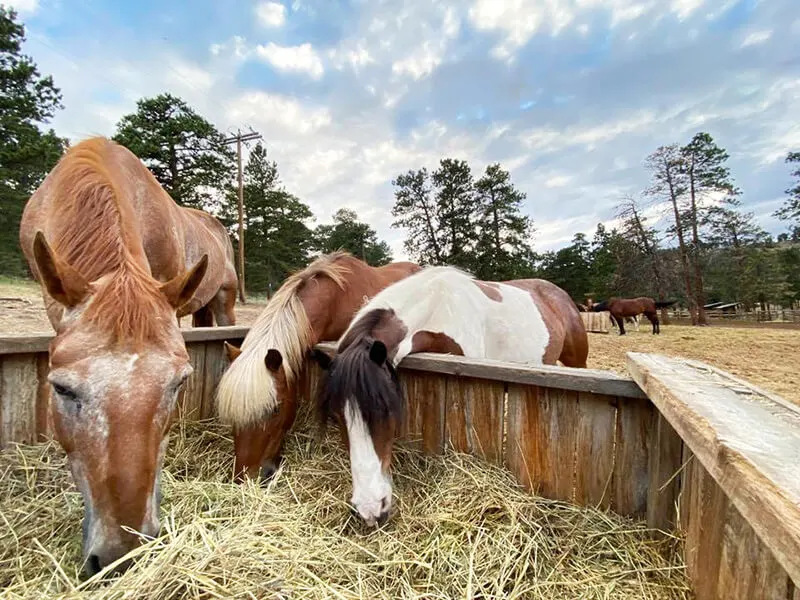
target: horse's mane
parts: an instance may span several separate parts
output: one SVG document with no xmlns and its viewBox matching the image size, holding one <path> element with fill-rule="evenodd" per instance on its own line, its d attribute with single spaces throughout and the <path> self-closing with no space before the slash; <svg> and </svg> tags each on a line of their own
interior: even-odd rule
<svg viewBox="0 0 800 600">
<path fill-rule="evenodd" d="M 53 188 L 56 195 L 54 202 L 58 215 L 57 233 L 53 241 L 53 250 L 60 260 L 65 261 L 90 282 L 104 279 L 83 314 L 85 319 L 111 334 L 116 342 L 131 342 L 136 345 L 162 337 L 165 332 L 164 324 L 152 317 L 163 307 L 165 300 L 158 283 L 150 274 L 147 264 L 134 255 L 144 256 L 138 227 L 132 207 L 120 194 L 107 165 L 112 144 L 104 138 L 93 138 L 82 142 L 69 150 L 61 160 L 54 174 Z"/>
<path fill-rule="evenodd" d="M 264 360 L 269 349 L 277 348 L 283 356 L 283 368 L 288 384 L 298 376 L 305 361 L 307 351 L 312 345 L 312 327 L 298 295 L 303 286 L 312 280 L 325 277 L 331 280 L 343 290 L 346 285 L 345 276 L 351 271 L 342 261 L 352 257 L 348 252 L 339 251 L 318 258 L 304 269 L 290 276 L 272 298 L 252 326 L 241 347 L 241 353 L 222 376 L 217 392 L 219 419 L 230 424 L 245 425 L 255 423 L 277 407 L 277 391 L 274 379 L 265 367 Z"/>
<path fill-rule="evenodd" d="M 382 323 L 392 311 L 387 309 L 377 309 L 364 316 L 355 328 L 350 330 L 339 346 L 339 352 L 331 362 L 320 388 L 318 399 L 318 414 L 323 425 L 337 413 L 343 414 L 347 400 L 351 398 L 355 399 L 363 419 L 373 437 L 377 427 L 393 417 L 397 423 L 402 421 L 405 403 L 397 374 L 389 359 L 385 364 L 389 376 L 382 372 L 383 367 L 376 364 L 370 357 L 370 348 L 374 339 L 371 332 Z"/>
</svg>

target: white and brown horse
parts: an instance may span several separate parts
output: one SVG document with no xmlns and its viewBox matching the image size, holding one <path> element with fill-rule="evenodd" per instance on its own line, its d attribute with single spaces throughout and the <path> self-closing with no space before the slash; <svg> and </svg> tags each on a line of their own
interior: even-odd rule
<svg viewBox="0 0 800 600">
<path fill-rule="evenodd" d="M 56 334 L 50 345 L 51 418 L 55 436 L 66 451 L 72 475 L 84 501 L 83 551 L 86 571 L 91 575 L 124 555 L 141 539 L 125 527 L 150 536 L 159 533 L 159 475 L 166 445 L 166 435 L 179 390 L 192 370 L 176 317 L 211 304 L 221 322 L 231 322 L 236 281 L 222 228 L 210 217 L 178 207 L 139 160 L 125 148 L 100 137 L 81 142 L 66 153 L 25 205 L 20 232 L 21 245 L 32 272 L 42 287 L 48 314 Z"/>
<path fill-rule="evenodd" d="M 353 486 L 351 502 L 357 512 L 370 526 L 385 521 L 389 515 L 392 499 L 390 468 L 392 444 L 402 420 L 404 401 L 395 368 L 406 355 L 418 352 L 433 352 L 525 363 L 535 365 L 561 363 L 570 367 L 586 367 L 588 338 L 577 308 L 566 292 L 549 282 L 535 279 L 499 283 L 478 281 L 468 274 L 451 267 L 430 267 L 385 289 L 360 310 L 338 345 L 338 353 L 332 361 L 322 352 L 314 352 L 315 357 L 327 371 L 318 399 L 321 417 L 338 421 L 349 449 Z"/>
<path fill-rule="evenodd" d="M 270 301 L 245 338 L 240 349 L 226 344 L 231 365 L 224 374 L 217 389 L 218 417 L 234 429 L 235 477 L 240 481 L 245 477 L 268 479 L 278 469 L 283 441 L 295 418 L 297 410 L 298 380 L 311 348 L 320 341 L 332 341 L 340 337 L 359 308 L 371 297 L 387 286 L 419 270 L 419 265 L 407 262 L 399 262 L 380 267 L 373 267 L 344 252 L 337 252 L 317 259 L 303 270 L 289 277 Z"/>
</svg>

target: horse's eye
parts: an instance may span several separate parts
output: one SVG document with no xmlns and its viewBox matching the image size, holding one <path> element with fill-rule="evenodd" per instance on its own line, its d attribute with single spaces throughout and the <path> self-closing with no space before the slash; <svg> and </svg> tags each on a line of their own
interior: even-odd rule
<svg viewBox="0 0 800 600">
<path fill-rule="evenodd" d="M 54 393 L 63 399 L 74 402 L 77 401 L 77 395 L 75 392 L 64 386 L 53 382 L 52 386 Z"/>
</svg>

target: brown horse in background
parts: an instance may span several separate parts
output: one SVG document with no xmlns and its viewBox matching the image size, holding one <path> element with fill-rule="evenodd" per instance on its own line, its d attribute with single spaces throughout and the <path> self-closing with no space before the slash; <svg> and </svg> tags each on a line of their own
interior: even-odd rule
<svg viewBox="0 0 800 600">
<path fill-rule="evenodd" d="M 59 194 L 66 183 L 80 187 L 88 196 L 105 193 L 104 181 L 113 186 L 129 206 L 131 234 L 140 238 L 148 273 L 157 281 L 164 282 L 175 277 L 206 255 L 208 264 L 205 275 L 190 302 L 180 308 L 178 318 L 192 314 L 193 326 L 231 325 L 235 324 L 234 306 L 238 281 L 234 265 L 233 247 L 225 227 L 210 214 L 190 208 L 178 206 L 168 195 L 136 156 L 124 147 L 105 138 L 92 138 L 82 142 L 66 153 L 68 168 L 58 165 L 26 204 L 20 230 L 21 245 L 35 278 L 37 273 L 33 259 L 33 241 L 36 230 L 42 230 L 47 240 L 55 240 L 54 250 L 61 260 L 81 270 L 79 263 L 90 262 L 95 255 L 113 249 L 98 247 L 93 251 L 88 249 L 102 237 L 100 230 L 106 224 L 93 213 L 87 215 L 81 232 L 66 232 L 73 225 L 64 213 L 67 208 Z M 51 324 L 56 328 L 61 319 L 64 307 L 43 290 L 44 301 Z M 87 211 L 96 204 L 89 203 L 80 208 Z M 98 205 L 93 211 L 98 212 L 106 208 Z"/>
<path fill-rule="evenodd" d="M 297 409 L 298 380 L 309 352 L 319 341 L 336 341 L 347 328 L 356 312 L 368 299 L 387 286 L 420 270 L 418 265 L 408 262 L 399 262 L 380 267 L 373 267 L 344 252 L 337 252 L 317 259 L 305 269 L 289 277 L 270 301 L 245 338 L 240 349 L 226 344 L 231 365 L 224 374 L 217 389 L 219 418 L 234 428 L 235 477 L 239 482 L 245 477 L 269 479 L 278 468 L 284 438 L 295 420 Z"/>
<path fill-rule="evenodd" d="M 210 304 L 221 323 L 231 322 L 236 281 L 224 232 L 209 216 L 179 208 L 137 157 L 123 147 L 100 137 L 82 142 L 67 151 L 26 204 L 21 222 L 20 243 L 32 272 L 41 285 L 48 315 L 56 333 L 50 345 L 50 414 L 55 436 L 66 452 L 73 479 L 84 500 L 83 553 L 85 571 L 91 576 L 122 557 L 142 540 L 136 531 L 152 537 L 159 533 L 160 471 L 167 444 L 167 433 L 178 394 L 192 370 L 176 316 L 200 310 Z"/>
<path fill-rule="evenodd" d="M 596 312 L 609 311 L 611 316 L 611 320 L 616 323 L 620 331 L 620 335 L 625 335 L 625 328 L 624 324 L 625 318 L 631 317 L 635 317 L 642 314 L 652 323 L 653 329 L 652 334 L 660 334 L 660 323 L 656 309 L 667 307 L 673 305 L 676 301 L 661 301 L 657 302 L 649 297 L 638 297 L 633 299 L 613 298 L 603 302 L 592 304 L 589 310 Z"/>
</svg>

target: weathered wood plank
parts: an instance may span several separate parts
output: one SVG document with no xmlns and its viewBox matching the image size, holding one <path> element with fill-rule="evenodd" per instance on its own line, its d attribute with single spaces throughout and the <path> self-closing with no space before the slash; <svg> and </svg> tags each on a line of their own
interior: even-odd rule
<svg viewBox="0 0 800 600">
<path fill-rule="evenodd" d="M 421 441 L 421 448 L 428 454 L 440 454 L 443 450 L 444 438 L 445 406 L 447 379 L 436 375 L 425 373 L 409 373 L 403 375 L 402 379 L 404 391 L 406 396 L 406 422 L 401 428 L 401 434 L 405 437 Z"/>
<path fill-rule="evenodd" d="M 681 438 L 662 415 L 657 414 L 651 431 L 649 461 L 649 476 L 647 506 L 647 519 L 648 527 L 665 531 L 671 530 L 676 522 L 676 501 L 680 488 L 680 474 L 683 442 Z"/>
<path fill-rule="evenodd" d="M 718 598 L 717 589 L 722 552 L 723 535 L 728 504 L 728 498 L 719 486 L 697 460 L 693 462 L 691 490 L 691 503 L 688 508 L 690 523 L 685 541 L 686 553 L 693 553 L 689 573 L 693 583 L 693 590 L 698 600 L 710 600 Z"/>
<path fill-rule="evenodd" d="M 545 497 L 572 502 L 574 495 L 574 461 L 578 412 L 577 407 L 577 393 L 566 390 L 558 390 L 528 386 L 510 385 L 508 391 L 506 462 L 521 484 Z"/>
<path fill-rule="evenodd" d="M 616 425 L 616 401 L 614 397 L 582 393 L 578 394 L 577 411 L 577 428 L 575 458 L 575 500 L 579 505 L 596 506 L 607 508 L 612 505 L 612 478 L 614 467 L 614 461 Z"/>
<path fill-rule="evenodd" d="M 35 334 L 7 335 L 0 336 L 0 355 L 8 354 L 48 352 L 50 342 L 55 334 L 48 332 Z M 213 341 L 236 341 L 244 339 L 250 328 L 241 326 L 227 326 L 225 327 L 197 328 L 186 328 L 181 330 L 184 341 L 189 343 Z"/>
<path fill-rule="evenodd" d="M 584 312 L 580 313 L 585 329 L 587 332 L 608 334 L 611 326 L 610 317 L 610 312 L 606 311 L 600 312 Z"/>
<path fill-rule="evenodd" d="M 481 456 L 493 462 L 501 462 L 503 454 L 503 435 L 505 384 L 500 382 L 453 377 L 448 377 L 447 381 L 446 394 L 446 440 L 455 450 Z"/>
<path fill-rule="evenodd" d="M 528 385 L 615 396 L 638 398 L 647 398 L 640 388 L 629 378 L 607 371 L 550 366 L 530 366 L 486 359 L 479 359 L 431 353 L 420 353 L 406 356 L 399 365 L 402 370 L 438 373 Z M 328 342 L 316 345 L 318 349 L 322 350 L 332 356 L 336 351 L 336 343 Z"/>
<path fill-rule="evenodd" d="M 48 352 L 50 342 L 54 336 L 50 333 L 43 333 L 39 334 L 6 335 L 0 336 L 0 355 L 13 354 Z"/>
<path fill-rule="evenodd" d="M 717 598 L 725 599 L 744 598 L 755 600 L 785 600 L 792 597 L 792 583 L 784 570 L 734 506 L 729 503 L 725 517 L 724 524 L 719 575 L 717 587 Z"/>
<path fill-rule="evenodd" d="M 616 453 L 614 471 L 614 486 L 612 508 L 619 514 L 638 517 L 646 515 L 649 484 L 649 470 L 651 431 L 654 425 L 655 410 L 650 401 L 624 398 L 617 398 L 617 420 Z"/>
<path fill-rule="evenodd" d="M 179 400 L 179 407 L 178 414 L 180 418 L 192 421 L 201 419 L 202 411 L 204 376 L 206 349 L 206 345 L 197 343 L 187 346 L 190 362 L 194 370 L 184 386 L 182 396 Z"/>
<path fill-rule="evenodd" d="M 50 421 L 50 393 L 51 387 L 48 381 L 49 367 L 49 355 L 45 353 L 39 353 L 37 356 L 37 378 L 38 382 L 36 394 L 36 425 L 37 441 L 43 441 L 52 435 Z"/>
<path fill-rule="evenodd" d="M 216 409 L 215 396 L 217 386 L 224 372 L 227 368 L 229 363 L 222 342 L 211 342 L 205 343 L 205 353 L 201 402 L 200 403 L 200 419 L 207 419 L 216 416 Z"/>
<path fill-rule="evenodd" d="M 217 326 L 208 328 L 183 328 L 181 331 L 184 341 L 188 343 L 218 341 L 228 341 L 237 346 L 241 344 L 235 342 L 244 339 L 249 331 L 249 327 L 239 326 Z"/>
<path fill-rule="evenodd" d="M 2 402 L 0 409 L 0 447 L 4 446 L 10 442 L 27 443 L 34 443 L 37 438 L 37 407 L 36 403 L 38 392 L 38 354 L 5 355 L 0 363 L 0 398 Z"/>
<path fill-rule="evenodd" d="M 628 353 L 628 369 L 660 411 L 690 447 L 695 457 L 724 490 L 729 498 L 794 581 L 800 581 L 800 479 L 797 475 L 797 466 L 800 462 L 800 411 L 787 403 L 776 401 L 756 388 L 700 363 L 644 354 Z"/>
</svg>

